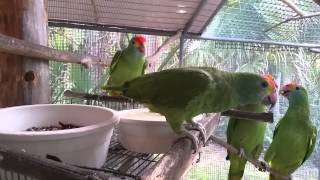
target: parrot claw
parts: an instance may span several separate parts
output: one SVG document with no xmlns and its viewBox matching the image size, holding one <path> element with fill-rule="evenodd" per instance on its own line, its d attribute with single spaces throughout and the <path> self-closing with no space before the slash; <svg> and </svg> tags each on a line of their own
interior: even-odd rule
<svg viewBox="0 0 320 180">
<path fill-rule="evenodd" d="M 200 150 L 198 153 L 198 157 L 196 161 L 196 163 L 199 163 L 201 159 L 201 156 L 202 152 Z"/>
<path fill-rule="evenodd" d="M 181 136 L 184 137 L 189 138 L 192 142 L 192 144 L 194 151 L 193 153 L 197 153 L 199 148 L 198 143 L 198 139 L 195 137 L 189 132 L 185 130 L 184 130 Z"/>
<path fill-rule="evenodd" d="M 265 172 L 269 169 L 270 169 L 268 164 L 266 162 L 262 161 L 260 161 L 260 166 L 261 164 L 262 168 L 258 168 L 259 171 Z"/>
<path fill-rule="evenodd" d="M 203 145 L 206 146 L 207 137 L 206 136 L 206 131 L 200 124 L 195 122 L 192 119 L 191 124 L 186 124 L 185 127 L 187 130 L 198 130 L 200 133 L 201 138 L 203 142 Z"/>
<path fill-rule="evenodd" d="M 241 159 L 245 159 L 246 156 L 243 148 L 240 148 L 238 154 L 238 155 Z"/>
</svg>

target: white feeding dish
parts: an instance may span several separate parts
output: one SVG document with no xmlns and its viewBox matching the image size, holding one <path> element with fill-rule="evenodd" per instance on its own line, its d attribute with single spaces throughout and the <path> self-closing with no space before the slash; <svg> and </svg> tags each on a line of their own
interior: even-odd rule
<svg viewBox="0 0 320 180">
<path fill-rule="evenodd" d="M 166 121 L 165 117 L 157 113 L 151 112 L 148 109 L 145 108 L 141 109 L 135 109 L 129 110 L 119 111 L 120 118 L 119 129 L 119 141 L 122 146 L 131 151 L 143 153 L 166 153 L 170 148 L 174 142 L 178 137 L 170 127 Z M 195 117 L 195 120 L 197 120 L 203 116 L 200 115 Z"/>
<path fill-rule="evenodd" d="M 101 167 L 104 163 L 107 157 L 107 153 L 114 127 L 119 121 L 119 117 L 116 111 L 106 108 L 83 105 L 60 105 L 46 104 L 44 105 L 36 105 L 22 106 L 0 109 L 0 116 L 1 121 L 0 132 L 0 144 L 19 150 L 23 150 L 29 153 L 44 157 L 49 154 L 58 157 L 64 162 L 75 165 L 79 165 L 93 167 Z M 66 124 L 73 124 L 82 127 L 78 128 L 52 131 L 24 131 L 30 127 L 57 126 L 59 122 Z"/>
</svg>

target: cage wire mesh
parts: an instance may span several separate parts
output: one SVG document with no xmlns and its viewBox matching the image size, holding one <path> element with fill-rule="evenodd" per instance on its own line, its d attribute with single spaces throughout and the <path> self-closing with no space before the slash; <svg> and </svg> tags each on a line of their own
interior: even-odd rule
<svg viewBox="0 0 320 180">
<path fill-rule="evenodd" d="M 274 26 L 290 18 L 297 17 L 297 14 L 282 1 L 266 0 L 249 0 L 241 1 L 228 0 L 219 12 L 214 18 L 203 35 L 205 37 L 215 37 L 248 39 L 263 40 L 271 40 L 281 42 L 318 43 L 320 38 L 320 23 L 319 25 L 320 16 L 316 16 L 311 18 L 292 20 L 277 26 Z M 320 11 L 320 7 L 312 0 L 301 0 L 293 2 L 306 14 L 309 14 Z"/>
<path fill-rule="evenodd" d="M 320 125 L 320 104 L 319 100 L 320 94 L 319 71 L 320 63 L 319 55 L 312 53 L 307 49 L 288 46 L 272 45 L 267 45 L 256 43 L 225 42 L 219 41 L 188 40 L 185 45 L 184 66 L 203 66 L 214 67 L 229 71 L 241 71 L 252 72 L 261 74 L 270 73 L 274 75 L 279 84 L 283 84 L 293 80 L 306 86 L 309 92 L 311 108 L 311 114 L 313 122 L 318 126 Z M 84 69 L 78 65 L 65 64 L 50 61 L 52 95 L 53 103 L 81 103 L 109 107 L 118 110 L 136 108 L 141 106 L 132 106 L 129 101 L 127 105 L 121 105 L 114 102 L 102 102 L 98 100 L 77 100 L 63 97 L 63 91 L 67 89 L 84 92 L 101 94 L 100 86 L 107 78 L 108 69 L 105 67 L 94 67 L 91 69 Z M 111 58 L 116 49 L 125 48 L 128 38 L 126 34 L 74 29 L 54 27 L 50 27 L 50 43 L 52 47 L 68 51 L 92 54 L 104 57 Z M 200 162 L 193 167 L 189 173 L 187 179 L 226 179 L 229 162 L 225 160 L 226 150 L 215 145 L 210 145 L 204 149 L 203 157 Z M 320 156 L 319 149 L 319 143 L 317 143 L 317 148 L 310 158 L 294 175 L 294 179 L 319 179 Z M 158 62 L 149 67 L 148 72 L 171 68 L 178 67 L 178 53 L 179 55 L 178 43 L 173 43 L 173 45 L 163 54 Z M 244 179 L 267 179 L 267 173 L 260 172 L 249 164 L 245 172 Z M 147 48 L 148 55 L 151 55 L 166 37 L 147 36 L 148 43 Z M 287 101 L 281 98 L 274 111 L 275 119 L 278 120 L 284 115 L 287 107 Z M 264 150 L 270 145 L 273 130 L 276 123 L 267 125 L 269 126 L 266 134 Z M 215 133 L 219 136 L 225 138 L 225 132 L 227 121 L 222 121 Z M 118 167 L 113 164 L 117 173 L 120 173 Z M 127 172 L 120 172 L 124 175 L 133 176 Z M 62 35 L 55 35 L 59 32 L 66 33 Z M 124 159 L 129 157 L 122 155 Z M 123 148 L 121 151 L 126 152 Z"/>
</svg>

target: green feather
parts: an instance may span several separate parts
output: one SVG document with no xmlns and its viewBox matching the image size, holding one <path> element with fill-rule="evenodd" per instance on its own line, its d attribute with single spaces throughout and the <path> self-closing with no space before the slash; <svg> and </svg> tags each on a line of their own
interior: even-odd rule
<svg viewBox="0 0 320 180">
<path fill-rule="evenodd" d="M 267 124 L 265 122 L 255 121 L 251 121 L 240 119 L 234 118 L 230 118 L 227 129 L 227 142 L 233 146 L 237 148 L 242 148 L 246 154 L 252 156 L 250 157 L 258 158 L 262 150 L 263 146 L 265 132 Z M 230 163 L 228 179 L 231 180 L 240 180 L 242 177 L 245 169 L 246 161 L 240 158 L 236 155 L 228 152 L 229 160 L 230 158 Z M 260 103 L 258 104 L 253 104 L 247 105 L 237 108 L 239 110 L 253 112 L 265 112 L 266 107 Z"/>
<path fill-rule="evenodd" d="M 289 106 L 287 111 L 283 118 L 279 121 L 274 132 L 273 140 L 265 155 L 265 159 L 270 165 L 274 169 L 284 175 L 290 175 L 308 159 L 314 149 L 315 145 L 317 132 L 315 127 L 312 123 L 309 118 L 309 107 L 307 91 L 301 87 L 301 88 L 292 90 L 288 98 L 289 102 Z M 270 179 L 276 179 L 278 178 L 270 176 Z"/>
<path fill-rule="evenodd" d="M 125 82 L 135 78 L 139 76 L 143 75 L 146 67 L 146 61 L 143 53 L 142 53 L 132 44 L 132 40 L 131 40 L 127 48 L 121 51 L 117 51 L 114 56 L 111 63 L 109 72 L 110 76 L 106 84 L 107 85 L 102 86 L 102 89 L 106 90 L 108 85 L 109 86 L 120 86 L 124 84 Z M 119 94 L 114 90 L 110 92 L 113 94 L 112 92 L 116 92 L 114 94 Z"/>
<path fill-rule="evenodd" d="M 190 121 L 195 116 L 202 113 L 217 112 L 221 112 L 229 109 L 238 107 L 240 105 L 259 102 L 268 94 L 268 90 L 260 85 L 264 80 L 259 76 L 255 74 L 243 73 L 234 73 L 218 70 L 214 68 L 180 68 L 178 69 L 170 69 L 158 72 L 148 74 L 138 77 L 127 82 L 123 85 L 123 89 L 116 87 L 116 90 L 120 90 L 123 91 L 123 95 L 145 104 L 148 107 L 153 111 L 161 114 L 165 116 L 172 129 L 177 133 L 181 133 L 183 121 Z"/>
</svg>

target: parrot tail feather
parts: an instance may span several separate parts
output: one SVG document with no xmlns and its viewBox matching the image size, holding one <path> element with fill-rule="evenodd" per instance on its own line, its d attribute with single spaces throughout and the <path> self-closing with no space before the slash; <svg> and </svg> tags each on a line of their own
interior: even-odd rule
<svg viewBox="0 0 320 180">
<path fill-rule="evenodd" d="M 241 171 L 240 171 L 236 173 L 231 173 L 229 172 L 228 180 L 241 180 L 243 176 L 244 172 L 243 170 Z"/>
<path fill-rule="evenodd" d="M 283 178 L 278 176 L 272 175 L 274 174 L 269 174 L 269 180 L 283 180 Z"/>
</svg>

